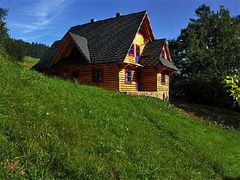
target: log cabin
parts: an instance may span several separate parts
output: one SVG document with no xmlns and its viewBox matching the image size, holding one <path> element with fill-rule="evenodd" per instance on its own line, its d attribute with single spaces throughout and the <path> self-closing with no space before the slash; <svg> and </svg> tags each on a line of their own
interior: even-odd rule
<svg viewBox="0 0 240 180">
<path fill-rule="evenodd" d="M 163 99 L 168 99 L 169 95 L 169 79 L 171 75 L 179 69 L 173 64 L 169 51 L 167 39 L 155 39 L 150 23 L 148 15 L 146 11 L 139 12 L 126 15 L 116 13 L 115 17 L 103 20 L 96 21 L 95 19 L 91 19 L 89 23 L 72 27 L 68 31 L 61 40 L 55 41 L 47 52 L 33 68 L 38 71 L 50 76 L 57 76 L 61 78 L 74 81 L 83 84 L 98 86 L 110 90 L 124 92 L 131 94 L 140 94 L 157 97 Z"/>
</svg>

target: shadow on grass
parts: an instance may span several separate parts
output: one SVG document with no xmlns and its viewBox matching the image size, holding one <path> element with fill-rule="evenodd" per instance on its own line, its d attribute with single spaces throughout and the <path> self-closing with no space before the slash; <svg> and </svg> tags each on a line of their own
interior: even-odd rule
<svg viewBox="0 0 240 180">
<path fill-rule="evenodd" d="M 194 116 L 203 120 L 212 121 L 217 123 L 223 126 L 226 126 L 234 128 L 240 130 L 240 113 L 225 109 L 217 107 L 202 105 L 197 104 L 189 103 L 182 101 L 172 100 L 171 103 L 173 104 L 183 112 L 191 116 Z"/>
</svg>

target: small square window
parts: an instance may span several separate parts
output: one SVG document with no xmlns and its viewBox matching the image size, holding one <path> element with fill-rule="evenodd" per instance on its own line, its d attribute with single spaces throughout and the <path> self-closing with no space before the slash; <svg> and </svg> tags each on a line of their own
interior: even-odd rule
<svg viewBox="0 0 240 180">
<path fill-rule="evenodd" d="M 127 69 L 125 71 L 125 83 L 130 84 L 132 83 L 132 71 Z"/>
<path fill-rule="evenodd" d="M 102 83 L 103 81 L 103 71 L 101 70 L 94 70 L 93 73 L 93 82 L 96 83 Z"/>
<path fill-rule="evenodd" d="M 165 85 L 165 81 L 166 77 L 165 76 L 165 72 L 162 72 L 161 75 L 161 84 L 164 85 Z"/>
<path fill-rule="evenodd" d="M 132 56 L 134 56 L 134 43 L 131 47 L 130 52 L 129 50 L 129 55 Z"/>
</svg>

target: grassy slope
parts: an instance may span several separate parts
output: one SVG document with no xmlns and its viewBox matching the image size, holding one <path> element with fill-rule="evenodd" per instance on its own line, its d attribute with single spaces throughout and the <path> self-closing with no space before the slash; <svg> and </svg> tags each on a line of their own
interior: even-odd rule
<svg viewBox="0 0 240 180">
<path fill-rule="evenodd" d="M 30 68 L 34 65 L 39 61 L 39 58 L 35 58 L 27 56 L 25 57 L 24 58 L 22 62 L 20 62 L 18 63 L 24 67 L 29 69 Z"/>
<path fill-rule="evenodd" d="M 181 101 L 173 101 L 172 103 L 179 108 L 183 110 L 182 111 L 189 114 L 190 115 L 195 116 L 203 120 L 211 121 L 223 125 L 221 126 L 226 126 L 240 130 L 240 116 L 239 112 L 235 112 L 231 110 L 224 109 L 216 107 L 203 105 L 196 104 L 183 102 Z"/>
<path fill-rule="evenodd" d="M 116 178 L 120 177 L 135 178 L 149 177 L 196 178 L 219 178 L 223 176 L 236 177 L 240 175 L 240 131 L 222 129 L 215 124 L 203 122 L 181 113 L 178 109 L 173 107 L 168 103 L 153 98 L 128 96 L 120 93 L 110 92 L 98 88 L 79 85 L 53 78 L 49 78 L 0 59 L 0 147 L 1 151 L 0 158 L 0 177 L 20 176 L 21 174 L 28 178 L 39 177 L 74 178 L 109 177 Z M 11 173 L 7 171 L 11 169 L 11 160 L 17 162 Z"/>
</svg>

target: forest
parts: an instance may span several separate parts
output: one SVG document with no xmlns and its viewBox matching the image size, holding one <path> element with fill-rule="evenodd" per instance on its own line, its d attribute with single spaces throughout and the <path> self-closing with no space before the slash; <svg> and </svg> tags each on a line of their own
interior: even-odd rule
<svg viewBox="0 0 240 180">
<path fill-rule="evenodd" d="M 41 58 L 45 52 L 46 52 L 49 47 L 47 45 L 35 42 L 29 43 L 30 42 L 26 42 L 20 39 L 15 39 L 10 37 L 6 23 L 6 17 L 8 12 L 6 9 L 2 8 L 0 8 L 0 48 L 4 49 L 5 52 L 10 56 L 12 60 L 17 61 L 23 61 L 24 57 L 27 56 L 33 57 L 36 58 Z"/>
</svg>

